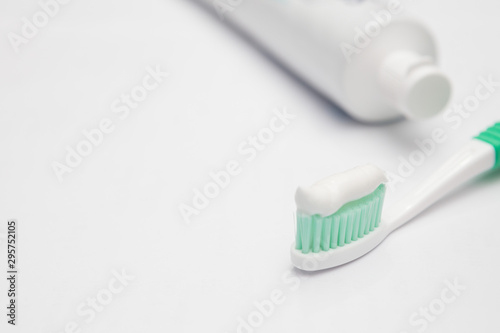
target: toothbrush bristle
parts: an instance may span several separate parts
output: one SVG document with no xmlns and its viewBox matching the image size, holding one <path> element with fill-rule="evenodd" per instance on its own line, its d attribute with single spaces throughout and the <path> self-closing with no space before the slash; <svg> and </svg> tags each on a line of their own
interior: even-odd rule
<svg viewBox="0 0 500 333">
<path fill-rule="evenodd" d="M 382 209 L 385 192 L 385 185 L 381 184 L 375 191 L 368 195 L 359 199 L 346 204 L 333 214 L 325 217 L 318 215 L 308 215 L 297 212 L 296 249 L 300 250 L 304 253 L 326 251 L 340 247 L 362 238 L 377 228 L 380 223 Z"/>
</svg>

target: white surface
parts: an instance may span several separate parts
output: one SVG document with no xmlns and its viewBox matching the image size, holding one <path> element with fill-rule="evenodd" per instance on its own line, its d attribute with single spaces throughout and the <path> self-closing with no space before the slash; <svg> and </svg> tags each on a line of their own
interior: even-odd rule
<svg viewBox="0 0 500 333">
<path fill-rule="evenodd" d="M 236 332 L 239 321 L 255 311 L 254 302 L 272 299 L 284 300 L 255 332 L 418 332 L 408 321 L 413 312 L 439 302 L 455 278 L 466 287 L 428 326 L 425 332 L 496 332 L 500 327 L 496 317 L 500 309 L 499 269 L 500 233 L 497 200 L 500 189 L 500 175 L 496 173 L 470 184 L 389 237 L 376 251 L 348 265 L 314 274 L 300 274 L 289 262 L 289 247 L 294 235 L 293 194 L 298 184 L 309 184 L 329 174 L 370 162 L 395 173 L 401 157 L 407 158 L 417 147 L 413 140 L 429 138 L 437 127 L 444 129 L 447 137 L 412 175 L 387 193 L 387 205 L 406 193 L 472 137 L 499 119 L 500 90 L 488 98 L 466 119 L 456 118 L 450 123 L 440 117 L 420 123 L 405 122 L 371 127 L 353 121 L 294 79 L 214 17 L 187 0 L 123 1 L 72 1 L 18 54 L 14 53 L 6 37 L 1 39 L 0 85 L 2 89 L 0 105 L 2 229 L 8 218 L 17 218 L 20 224 L 19 327 L 7 327 L 2 313 L 1 332 L 62 332 L 69 321 L 76 321 L 83 332 Z M 498 3 L 493 1 L 439 1 L 421 0 L 408 3 L 408 10 L 422 17 L 439 39 L 443 71 L 448 72 L 455 86 L 453 104 L 460 103 L 478 87 L 478 77 L 492 75 L 500 80 Z M 81 130 L 95 128 L 105 116 L 115 121 L 115 131 L 60 184 L 50 167 L 53 161 L 63 161 L 67 145 L 75 146 L 82 139 Z M 210 181 L 209 172 L 222 169 L 233 159 L 240 162 L 242 172 L 187 226 L 178 211 L 179 203 L 190 203 L 194 188 L 200 188 Z M 110 111 L 112 102 L 141 82 L 148 67 L 157 65 L 169 70 L 171 75 L 125 120 Z M 240 144 L 269 124 L 276 106 L 286 107 L 296 116 L 251 163 L 237 150 Z M 76 313 L 78 306 L 114 281 L 113 272 L 124 270 L 136 277 L 88 324 Z M 35 1 L 3 1 L 0 5 L 1 34 L 19 30 L 22 16 L 32 15 L 38 8 Z M 1 303 L 6 301 L 4 281 L 0 286 Z M 6 248 L 2 242 L 2 268 Z"/>
</svg>

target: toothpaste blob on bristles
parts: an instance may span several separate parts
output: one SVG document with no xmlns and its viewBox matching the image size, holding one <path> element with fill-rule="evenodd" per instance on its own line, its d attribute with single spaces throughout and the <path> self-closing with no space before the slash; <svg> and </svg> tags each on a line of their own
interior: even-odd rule
<svg viewBox="0 0 500 333">
<path fill-rule="evenodd" d="M 366 196 L 372 193 L 382 184 L 386 183 L 388 180 L 384 172 L 377 167 L 371 164 L 367 164 L 323 179 L 309 187 L 299 187 L 296 192 L 295 197 L 297 212 L 309 215 L 318 215 L 325 217 L 333 214 L 339 210 L 345 204 Z"/>
</svg>

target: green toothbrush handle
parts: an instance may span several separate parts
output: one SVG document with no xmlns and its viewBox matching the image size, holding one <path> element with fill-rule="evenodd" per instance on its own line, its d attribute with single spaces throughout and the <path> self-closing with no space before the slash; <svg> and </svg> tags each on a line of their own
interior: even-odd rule
<svg viewBox="0 0 500 333">
<path fill-rule="evenodd" d="M 493 168 L 495 169 L 500 167 L 500 122 L 499 122 L 494 125 L 478 135 L 478 136 L 474 137 L 493 146 L 495 150 L 496 156 L 496 162 Z"/>
<path fill-rule="evenodd" d="M 461 185 L 484 172 L 500 167 L 500 123 L 497 123 L 473 139 L 457 153 L 453 156 L 440 168 L 395 205 L 384 212 L 382 218 L 392 230 L 396 229 L 409 221 L 414 217 L 431 205 Z"/>
</svg>

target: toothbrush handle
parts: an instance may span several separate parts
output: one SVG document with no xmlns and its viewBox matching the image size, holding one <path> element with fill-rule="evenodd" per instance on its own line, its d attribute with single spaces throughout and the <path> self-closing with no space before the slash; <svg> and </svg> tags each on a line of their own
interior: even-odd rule
<svg viewBox="0 0 500 333">
<path fill-rule="evenodd" d="M 406 223 L 443 197 L 471 179 L 484 172 L 493 168 L 496 162 L 496 154 L 495 149 L 492 145 L 477 139 L 474 139 L 445 163 L 442 167 L 395 205 L 384 212 L 383 219 L 392 231 L 398 228 Z"/>
</svg>

